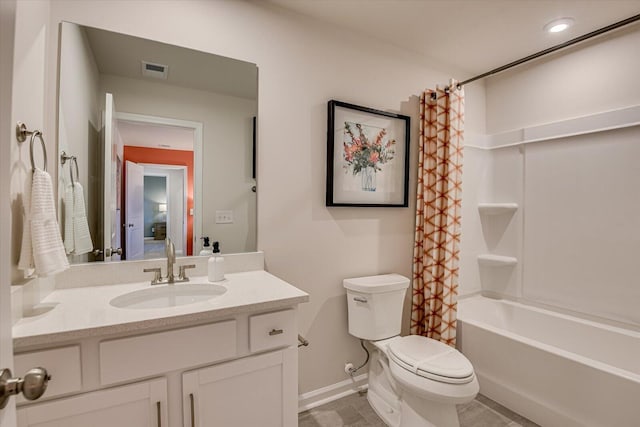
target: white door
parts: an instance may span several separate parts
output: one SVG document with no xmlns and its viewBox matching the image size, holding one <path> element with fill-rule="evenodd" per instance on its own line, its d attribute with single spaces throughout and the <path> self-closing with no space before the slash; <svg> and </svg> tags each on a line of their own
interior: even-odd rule
<svg viewBox="0 0 640 427">
<path fill-rule="evenodd" d="M 10 187 L 10 183 L 22 185 L 22 177 L 30 171 L 28 152 L 28 144 L 18 144 L 15 135 L 15 125 L 18 120 L 25 122 L 28 127 L 43 130 L 45 105 L 45 67 L 49 14 L 49 4 L 44 2 L 28 2 L 12 0 L 0 0 L 0 154 L 0 230 L 0 301 L 0 369 L 6 368 L 13 369 L 13 355 L 10 282 L 12 266 L 11 242 L 20 239 L 11 233 L 15 232 L 11 227 L 11 206 L 17 203 L 20 196 L 25 194 L 22 188 Z M 5 427 L 16 427 L 15 398 L 10 398 L 4 409 L 0 409 L 0 426 Z M 55 137 L 45 129 L 45 139 L 48 148 L 54 152 L 49 154 L 50 166 L 55 160 Z M 25 374 L 13 372 L 13 376 Z"/>
<path fill-rule="evenodd" d="M 126 166 L 125 205 L 125 216 L 126 234 L 125 245 L 126 249 L 125 254 L 127 260 L 135 260 L 144 258 L 144 167 L 130 161 L 126 161 Z"/>
<path fill-rule="evenodd" d="M 13 60 L 7 60 L 7 56 L 13 53 L 14 34 L 13 27 L 16 16 L 15 11 L 16 5 L 15 1 L 0 1 L 0 57 L 4 58 L 0 63 L 0 112 L 0 153 L 6 153 L 0 157 L 0 200 L 4 201 L 0 205 L 0 236 L 10 236 L 11 226 L 10 197 L 10 186 L 11 156 L 6 154 L 12 152 L 12 144 L 17 144 L 15 138 L 11 115 L 4 112 L 12 110 L 11 100 L 13 66 Z M 12 322 L 11 313 L 10 273 L 11 269 L 11 238 L 0 239 L 0 369 L 13 369 L 13 351 L 11 331 Z M 15 399 L 11 398 L 5 408 L 0 410 L 0 426 L 15 427 Z"/>
<path fill-rule="evenodd" d="M 122 242 L 120 238 L 122 230 L 120 213 L 118 209 L 118 185 L 120 181 L 118 166 L 119 136 L 117 129 L 115 102 L 112 94 L 106 93 L 105 98 L 104 123 L 104 176 L 104 221 L 103 228 L 105 261 L 115 261 L 120 260 L 120 255 L 113 251 L 119 249 Z"/>
<path fill-rule="evenodd" d="M 165 378 L 155 380 L 88 393 L 74 397 L 61 399 L 23 407 L 18 410 L 18 427 L 88 427 L 137 426 L 167 426 L 167 383 Z"/>
</svg>

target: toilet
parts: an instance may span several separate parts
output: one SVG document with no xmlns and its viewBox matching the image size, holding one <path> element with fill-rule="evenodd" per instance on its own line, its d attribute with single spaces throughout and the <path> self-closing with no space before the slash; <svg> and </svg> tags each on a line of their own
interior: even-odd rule
<svg viewBox="0 0 640 427">
<path fill-rule="evenodd" d="M 367 397 L 371 406 L 387 425 L 394 427 L 460 427 L 455 405 L 471 401 L 479 391 L 479 385 L 472 366 L 468 359 L 457 350 L 441 342 L 421 336 L 413 335 L 400 337 L 401 320 L 405 294 L 409 284 L 409 278 L 396 274 L 381 275 L 346 279 L 342 282 L 347 291 L 348 305 L 349 333 L 358 338 L 369 341 L 373 349 L 369 363 Z"/>
</svg>

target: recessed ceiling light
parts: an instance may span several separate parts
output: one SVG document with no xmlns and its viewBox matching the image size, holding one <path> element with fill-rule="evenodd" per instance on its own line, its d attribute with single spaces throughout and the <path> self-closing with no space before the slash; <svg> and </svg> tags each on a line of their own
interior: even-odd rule
<svg viewBox="0 0 640 427">
<path fill-rule="evenodd" d="M 550 22 L 545 25 L 544 28 L 545 31 L 551 33 L 555 33 L 564 31 L 574 24 L 574 18 L 560 18 L 562 19 L 557 19 Z"/>
</svg>

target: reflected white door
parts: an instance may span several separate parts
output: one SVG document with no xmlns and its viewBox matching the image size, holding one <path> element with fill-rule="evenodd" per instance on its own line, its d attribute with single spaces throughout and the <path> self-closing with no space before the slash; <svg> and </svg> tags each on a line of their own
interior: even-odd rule
<svg viewBox="0 0 640 427">
<path fill-rule="evenodd" d="M 112 252 L 111 249 L 117 249 L 121 247 L 121 216 L 118 207 L 118 203 L 120 176 L 121 172 L 118 167 L 118 153 L 120 144 L 116 118 L 115 102 L 112 94 L 106 92 L 105 99 L 104 122 L 104 150 L 104 222 L 103 226 L 104 238 L 104 245 L 105 261 L 115 261 L 120 260 L 120 255 L 114 253 L 110 257 L 105 256 Z"/>
<path fill-rule="evenodd" d="M 126 238 L 126 248 L 125 255 L 127 260 L 144 259 L 144 167 L 126 160 L 125 210 Z"/>
</svg>

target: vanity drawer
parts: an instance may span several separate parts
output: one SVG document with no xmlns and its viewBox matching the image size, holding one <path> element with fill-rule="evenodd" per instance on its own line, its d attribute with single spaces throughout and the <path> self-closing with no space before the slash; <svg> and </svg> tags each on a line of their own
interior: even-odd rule
<svg viewBox="0 0 640 427">
<path fill-rule="evenodd" d="M 100 360 L 100 380 L 103 385 L 156 375 L 180 369 L 189 368 L 234 357 L 237 355 L 236 335 L 236 320 L 228 321 L 176 330 L 101 342 L 99 346 Z"/>
<path fill-rule="evenodd" d="M 294 309 L 287 310 L 270 313 L 251 316 L 249 318 L 249 346 L 251 352 L 257 352 L 284 346 L 295 345 L 297 337 L 296 318 L 296 313 Z"/>
<path fill-rule="evenodd" d="M 28 370 L 37 367 L 44 367 L 51 376 L 51 379 L 48 384 L 46 391 L 42 398 L 45 399 L 65 394 L 81 391 L 82 383 L 80 350 L 79 346 L 70 346 L 61 348 L 20 354 L 16 354 L 14 358 L 14 377 L 23 377 Z M 17 396 L 17 403 L 19 404 L 28 402 L 21 394 Z"/>
</svg>

